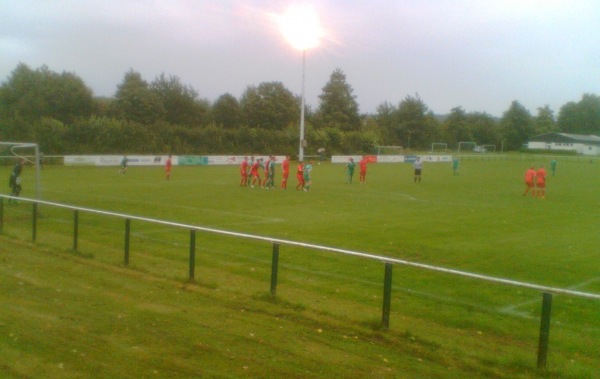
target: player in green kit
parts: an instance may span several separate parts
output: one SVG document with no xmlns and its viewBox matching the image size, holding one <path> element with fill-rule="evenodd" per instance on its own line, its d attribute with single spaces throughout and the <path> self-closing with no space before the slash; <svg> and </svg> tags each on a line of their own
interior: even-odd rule
<svg viewBox="0 0 600 379">
<path fill-rule="evenodd" d="M 310 187 L 312 183 L 311 174 L 311 173 L 313 166 L 313 161 L 311 160 L 310 159 L 309 163 L 304 166 L 304 180 L 305 184 L 303 190 L 307 192 L 310 191 Z"/>
<path fill-rule="evenodd" d="M 354 172 L 356 164 L 354 163 L 353 158 L 349 158 L 349 161 L 346 167 L 347 177 L 347 181 L 346 179 L 347 184 L 351 184 L 352 183 L 352 179 Z"/>
</svg>

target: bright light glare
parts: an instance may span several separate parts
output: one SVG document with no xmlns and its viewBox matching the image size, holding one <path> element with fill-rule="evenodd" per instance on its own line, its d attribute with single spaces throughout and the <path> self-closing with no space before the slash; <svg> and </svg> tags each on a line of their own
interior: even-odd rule
<svg viewBox="0 0 600 379">
<path fill-rule="evenodd" d="M 314 9 L 308 6 L 292 6 L 285 13 L 278 17 L 279 26 L 286 40 L 295 48 L 300 50 L 304 50 L 316 47 L 318 44 L 323 32 Z"/>
</svg>

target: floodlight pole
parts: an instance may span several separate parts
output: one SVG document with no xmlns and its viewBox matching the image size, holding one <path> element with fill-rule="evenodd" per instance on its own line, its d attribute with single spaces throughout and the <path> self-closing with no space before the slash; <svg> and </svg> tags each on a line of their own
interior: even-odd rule
<svg viewBox="0 0 600 379">
<path fill-rule="evenodd" d="M 302 51 L 302 78 L 301 101 L 300 124 L 299 149 L 299 153 L 298 157 L 299 161 L 303 161 L 304 155 L 304 129 L 305 127 L 304 122 L 305 114 L 304 116 L 305 110 L 305 59 L 306 51 L 304 48 Z"/>
</svg>

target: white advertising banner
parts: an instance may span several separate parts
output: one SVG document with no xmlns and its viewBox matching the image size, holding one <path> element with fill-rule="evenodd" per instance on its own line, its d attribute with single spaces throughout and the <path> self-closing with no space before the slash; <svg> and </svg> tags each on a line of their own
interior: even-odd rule
<svg viewBox="0 0 600 379">
<path fill-rule="evenodd" d="M 234 155 L 212 156 L 189 156 L 184 155 L 180 156 L 172 156 L 172 166 L 183 165 L 239 165 L 244 160 L 245 156 Z M 120 166 L 124 156 L 122 155 L 70 155 L 64 157 L 64 164 L 67 166 L 78 166 L 82 165 L 97 166 Z M 165 165 L 168 158 L 168 155 L 127 155 L 127 162 L 128 166 L 161 166 Z M 278 154 L 275 158 L 275 164 L 281 163 L 286 157 Z M 255 155 L 255 159 L 261 158 L 265 161 L 269 160 L 269 156 L 263 155 Z M 247 156 L 249 160 L 251 156 Z"/>
<path fill-rule="evenodd" d="M 77 165 L 109 166 L 120 166 L 124 156 L 122 155 L 85 155 L 81 156 L 64 156 L 64 164 L 68 166 Z M 154 155 L 150 156 L 142 155 L 127 155 L 127 162 L 128 166 L 164 166 L 168 158 L 168 155 Z M 177 156 L 172 156 L 172 164 L 177 166 Z"/>
</svg>

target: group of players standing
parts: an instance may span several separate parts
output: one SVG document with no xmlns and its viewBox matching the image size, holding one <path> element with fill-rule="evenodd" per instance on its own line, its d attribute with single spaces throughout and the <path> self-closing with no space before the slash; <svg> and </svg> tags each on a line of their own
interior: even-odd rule
<svg viewBox="0 0 600 379">
<path fill-rule="evenodd" d="M 545 198 L 546 190 L 546 178 L 547 174 L 543 164 L 536 170 L 534 166 L 531 166 L 525 173 L 524 177 L 526 185 L 526 189 L 522 196 L 526 196 L 529 192 L 531 190 L 532 197 L 537 197 L 543 199 Z M 553 159 L 550 164 L 551 168 L 552 176 L 554 176 L 556 172 L 557 163 L 556 159 Z"/>
<path fill-rule="evenodd" d="M 249 160 L 246 156 L 240 165 L 240 173 L 241 179 L 240 186 L 249 186 L 253 189 L 257 184 L 258 188 L 268 189 L 272 189 L 276 188 L 275 181 L 275 168 L 276 156 L 269 156 L 265 162 L 263 158 L 255 159 L 253 155 Z M 313 166 L 313 162 L 311 159 L 306 165 L 301 160 L 297 166 L 296 175 L 298 183 L 295 190 L 309 191 L 312 183 L 311 174 Z M 280 189 L 287 190 L 287 185 L 290 169 L 290 157 L 286 156 L 281 164 L 282 170 L 282 180 L 280 185 Z M 261 175 L 261 170 L 264 174 L 264 179 Z"/>
</svg>

